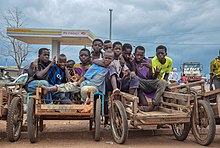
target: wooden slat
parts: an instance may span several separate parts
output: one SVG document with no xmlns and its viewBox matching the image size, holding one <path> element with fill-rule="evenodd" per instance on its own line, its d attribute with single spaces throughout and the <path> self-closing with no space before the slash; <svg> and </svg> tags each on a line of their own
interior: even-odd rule
<svg viewBox="0 0 220 148">
<path fill-rule="evenodd" d="M 2 84 L 0 84 L 0 117 L 2 117 L 2 113 L 3 103 L 3 91 Z"/>
<path fill-rule="evenodd" d="M 218 94 L 219 92 L 220 94 L 220 88 L 215 90 L 205 92 L 203 96 L 205 97 Z"/>
<path fill-rule="evenodd" d="M 86 117 L 84 116 L 93 117 L 93 113 L 89 112 L 90 113 L 85 113 L 71 112 L 54 112 L 44 111 L 40 110 L 42 111 L 37 111 L 39 112 L 35 115 L 39 116 L 44 115 L 45 116 L 49 115 L 48 116 L 52 115 L 50 116 L 60 116 L 61 119 L 63 115 L 64 116 L 73 116 L 74 118 L 74 116 L 78 117 L 82 116 Z"/>
<path fill-rule="evenodd" d="M 187 106 L 175 104 L 174 103 L 162 102 L 161 102 L 162 105 L 164 105 L 177 108 L 180 109 L 187 109 Z"/>
<path fill-rule="evenodd" d="M 170 87 L 171 89 L 182 88 L 187 87 L 200 86 L 198 85 L 202 86 L 200 85 L 206 83 L 203 81 L 196 81 L 198 82 L 194 82 L 180 85 L 176 86 Z"/>
<path fill-rule="evenodd" d="M 86 105 L 75 105 L 77 104 L 72 105 L 68 104 L 69 105 L 65 104 L 61 104 L 63 105 L 57 104 L 41 104 L 40 107 L 40 109 L 53 110 L 70 110 L 74 109 L 79 110 L 83 110 L 84 109 Z"/>
<path fill-rule="evenodd" d="M 183 112 L 179 111 L 176 110 L 163 107 L 160 106 L 158 110 L 159 111 L 169 113 L 178 113 L 176 114 L 181 113 Z M 188 112 L 190 110 L 189 108 Z"/>
<path fill-rule="evenodd" d="M 173 92 L 169 92 L 165 91 L 163 94 L 163 97 L 176 99 L 181 100 L 186 100 L 187 102 L 188 98 L 190 100 L 194 100 L 194 96 L 189 94 L 184 94 Z"/>
<path fill-rule="evenodd" d="M 188 117 L 179 117 L 181 118 L 175 117 L 171 117 L 173 118 L 163 118 L 147 119 L 148 120 L 142 119 L 135 119 L 136 121 L 136 125 L 135 123 L 136 127 L 138 125 L 153 125 L 168 124 L 175 124 L 182 123 L 186 123 L 190 122 L 190 118 Z"/>
<path fill-rule="evenodd" d="M 134 102 L 136 100 L 138 104 L 139 102 L 139 98 L 138 97 L 127 93 L 121 92 L 120 91 L 120 95 L 124 97 L 128 100 Z"/>
</svg>

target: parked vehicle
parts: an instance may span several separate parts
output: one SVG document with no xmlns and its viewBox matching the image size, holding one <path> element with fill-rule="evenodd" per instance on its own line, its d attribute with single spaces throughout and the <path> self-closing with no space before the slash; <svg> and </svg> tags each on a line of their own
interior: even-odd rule
<svg viewBox="0 0 220 148">
<path fill-rule="evenodd" d="M 201 79 L 202 64 L 199 62 L 193 62 L 189 61 L 191 62 L 184 62 L 181 66 L 181 80 L 182 78 L 182 77 L 186 77 L 187 81 L 189 82 L 200 81 Z"/>
</svg>

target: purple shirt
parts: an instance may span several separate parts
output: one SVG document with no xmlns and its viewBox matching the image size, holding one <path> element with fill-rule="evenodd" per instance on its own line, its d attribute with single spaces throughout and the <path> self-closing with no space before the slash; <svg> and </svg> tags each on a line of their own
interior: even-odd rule
<svg viewBox="0 0 220 148">
<path fill-rule="evenodd" d="M 151 79 L 149 78 L 148 78 L 148 74 L 150 69 L 145 65 L 140 65 L 142 66 L 138 65 L 135 61 L 136 72 L 137 76 L 141 78 L 146 79 Z M 152 64 L 152 60 L 148 58 L 144 58 L 144 59 L 143 63 L 147 63 L 148 62 Z"/>
</svg>

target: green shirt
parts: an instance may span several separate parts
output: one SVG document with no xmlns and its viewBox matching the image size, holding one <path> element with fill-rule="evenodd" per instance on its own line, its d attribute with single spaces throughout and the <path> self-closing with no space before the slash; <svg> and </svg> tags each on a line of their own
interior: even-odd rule
<svg viewBox="0 0 220 148">
<path fill-rule="evenodd" d="M 172 59 L 166 56 L 166 58 L 165 56 L 166 62 L 163 64 L 161 64 L 158 59 L 156 55 L 152 60 L 152 68 L 153 74 L 156 68 L 157 67 L 161 68 L 161 70 L 158 76 L 158 79 L 161 79 L 159 80 L 163 79 L 163 75 L 166 73 L 167 73 L 169 74 L 172 70 Z"/>
</svg>

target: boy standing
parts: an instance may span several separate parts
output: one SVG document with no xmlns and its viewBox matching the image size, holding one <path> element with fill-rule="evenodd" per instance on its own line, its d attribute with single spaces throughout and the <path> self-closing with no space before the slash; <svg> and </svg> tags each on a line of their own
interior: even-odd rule
<svg viewBox="0 0 220 148">
<path fill-rule="evenodd" d="M 92 47 L 93 51 L 91 52 L 92 56 L 92 61 L 95 59 L 99 59 L 103 58 L 103 54 L 101 50 L 102 50 L 103 46 L 103 41 L 100 39 L 95 39 L 92 44 Z"/>
<path fill-rule="evenodd" d="M 220 51 L 219 49 L 219 54 L 217 58 L 215 58 L 212 62 L 211 60 L 210 67 L 210 90 L 214 90 L 213 89 L 212 85 L 214 81 L 215 90 L 216 89 L 220 88 Z"/>
</svg>

